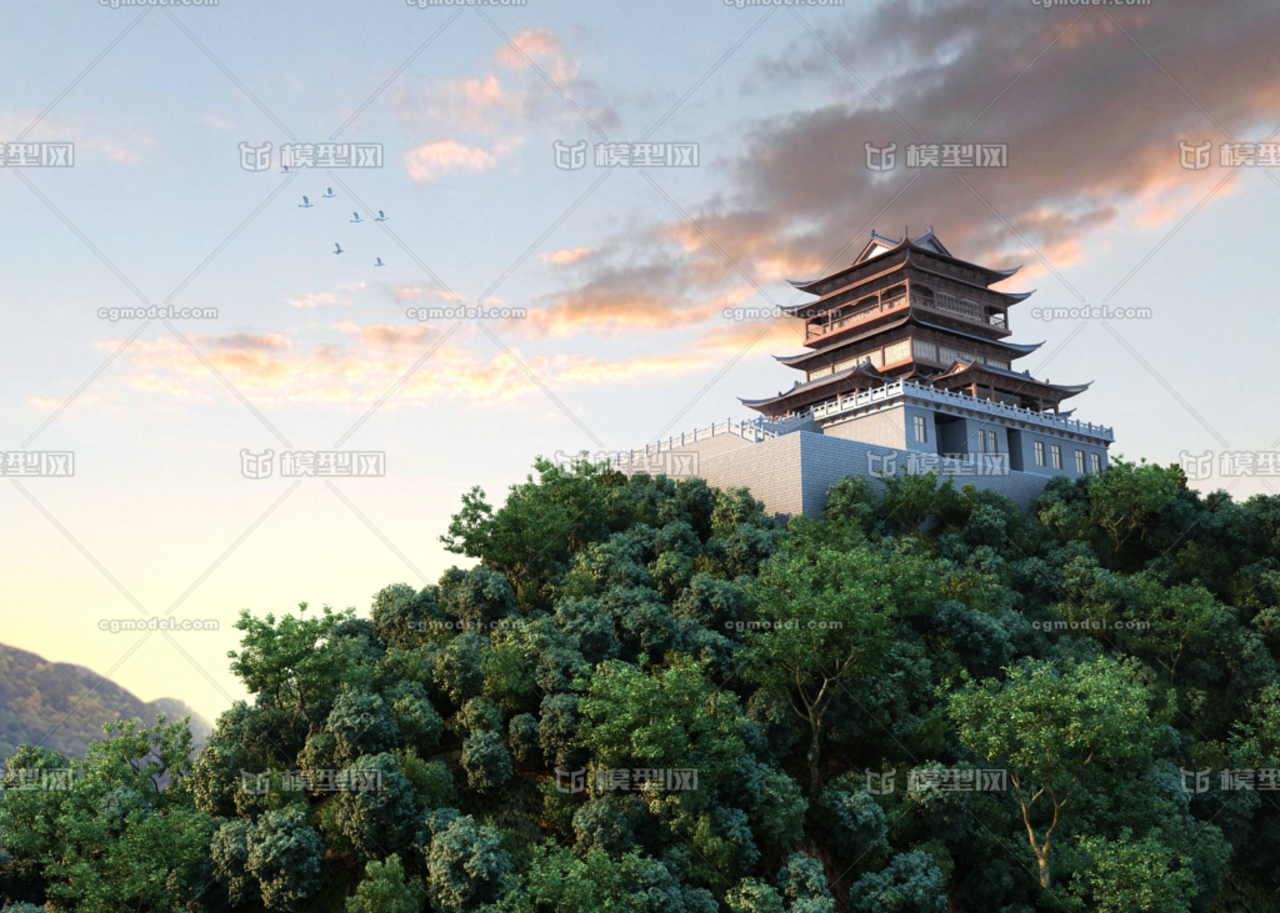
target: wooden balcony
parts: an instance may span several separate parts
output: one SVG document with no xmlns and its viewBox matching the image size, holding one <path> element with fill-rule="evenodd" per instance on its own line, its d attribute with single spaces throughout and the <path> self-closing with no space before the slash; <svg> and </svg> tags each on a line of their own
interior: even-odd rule
<svg viewBox="0 0 1280 913">
<path fill-rule="evenodd" d="M 806 329 L 806 340 L 827 336 L 837 332 L 847 327 L 862 323 L 885 313 L 905 308 L 907 299 L 905 295 L 900 295 L 876 305 L 869 306 L 826 324 L 818 325 L 809 325 Z M 932 303 L 923 300 L 917 296 L 915 302 L 920 305 L 927 306 Z"/>
</svg>

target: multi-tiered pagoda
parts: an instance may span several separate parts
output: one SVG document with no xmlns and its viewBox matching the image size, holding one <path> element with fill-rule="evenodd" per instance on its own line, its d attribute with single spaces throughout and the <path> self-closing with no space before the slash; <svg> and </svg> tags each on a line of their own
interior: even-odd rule
<svg viewBox="0 0 1280 913">
<path fill-rule="evenodd" d="M 805 377 L 775 396 L 742 402 L 762 414 L 750 421 L 725 420 L 620 456 L 623 471 L 699 476 L 715 487 L 747 487 L 775 514 L 821 516 L 830 486 L 849 475 L 879 481 L 900 472 L 927 472 L 1004 494 L 1025 509 L 1055 475 L 1076 478 L 1106 471 L 1112 428 L 1074 419 L 1059 409 L 1062 402 L 1090 385 L 1056 385 L 1015 368 L 1015 361 L 1040 347 L 1009 342 L 1009 308 L 1030 296 L 992 289 L 1017 271 L 989 269 L 954 257 L 931 230 L 917 238 L 889 239 L 875 233 L 851 266 L 815 280 L 791 283 L 816 298 L 789 310 L 804 321 L 806 352 L 778 359 Z"/>
<path fill-rule="evenodd" d="M 1014 369 L 1015 360 L 1036 350 L 1040 344 L 1022 345 L 1009 342 L 1008 309 L 1032 294 L 997 291 L 989 286 L 1011 277 L 1017 270 L 994 270 L 954 257 L 931 230 L 918 237 L 894 241 L 874 233 L 852 265 L 819 279 L 790 283 L 817 299 L 788 309 L 805 321 L 805 352 L 777 360 L 805 374 L 791 389 L 768 398 L 742 401 L 745 405 L 773 419 L 804 414 L 840 398 L 902 380 L 1058 416 L 1061 401 L 1086 389 L 1090 384 L 1056 385 Z"/>
</svg>

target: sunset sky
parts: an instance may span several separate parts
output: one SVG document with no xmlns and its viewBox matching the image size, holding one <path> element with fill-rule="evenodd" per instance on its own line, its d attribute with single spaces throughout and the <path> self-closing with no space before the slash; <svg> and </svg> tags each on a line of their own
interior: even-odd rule
<svg viewBox="0 0 1280 913">
<path fill-rule="evenodd" d="M 367 611 L 372 594 L 391 582 L 427 585 L 458 560 L 438 542 L 465 491 L 480 484 L 496 503 L 540 455 L 614 451 L 749 413 L 737 402 L 789 387 L 796 375 L 770 357 L 801 351 L 801 336 L 787 319 L 726 319 L 726 308 L 771 309 L 801 300 L 787 283 L 848 265 L 870 235 L 934 230 L 957 257 L 1021 271 L 1000 288 L 1037 293 L 1010 313 L 1015 343 L 1046 342 L 1018 366 L 1060 384 L 1094 382 L 1068 405 L 1078 418 L 1115 427 L 1114 455 L 1173 463 L 1186 454 L 1280 450 L 1273 368 L 1280 335 L 1276 241 L 1280 163 L 1222 167 L 1220 144 L 1273 141 L 1280 124 L 1280 7 L 1270 0 L 1222 4 L 1152 0 L 1148 6 L 1044 8 L 1031 0 L 739 7 L 716 0 L 582 3 L 530 0 L 522 7 L 425 7 L 398 2 L 222 2 L 206 7 L 126 7 L 76 0 L 11 9 L 0 67 L 5 142 L 74 143 L 74 168 L 2 168 L 0 242 L 0 451 L 71 451 L 75 477 L 6 479 L 0 486 L 1 642 L 102 672 L 144 699 L 179 697 L 211 719 L 243 693 L 226 666 L 239 610 L 282 613 L 304 601 Z M 375 478 L 245 478 L 241 451 L 380 451 L 386 475 Z M 280 168 L 284 143 L 381 144 L 381 168 Z M 697 144 L 697 166 L 603 167 L 594 158 L 596 143 Z M 960 142 L 1004 145 L 1006 167 L 907 167 L 906 146 Z M 111 633 L 102 622 L 166 615 L 219 621 L 219 631 Z M 525 309 L 523 319 L 412 319 L 408 308 L 460 305 Z M 99 313 L 151 305 L 216 309 L 217 318 L 109 319 Z M 1233 475 L 1195 483 L 1235 497 L 1280 490 L 1280 479 Z M 1032 308 L 1150 309 L 1150 317 L 1035 320 Z M 240 145 L 272 144 L 269 170 L 242 169 Z M 893 170 L 868 169 L 866 144 L 899 150 Z M 1183 168 L 1183 146 L 1212 142 L 1210 167 Z M 586 142 L 583 167 L 557 168 L 556 150 Z"/>
</svg>

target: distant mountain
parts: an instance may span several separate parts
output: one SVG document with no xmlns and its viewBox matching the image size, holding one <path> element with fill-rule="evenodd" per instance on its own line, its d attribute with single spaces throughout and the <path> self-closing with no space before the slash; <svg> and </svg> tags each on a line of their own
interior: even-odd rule
<svg viewBox="0 0 1280 913">
<path fill-rule="evenodd" d="M 0 765 L 23 743 L 42 745 L 82 759 L 89 742 L 103 738 L 102 725 L 117 720 L 137 719 L 149 726 L 154 725 L 157 714 L 163 713 L 171 723 L 191 714 L 190 726 L 197 746 L 202 746 L 211 729 L 210 724 L 179 700 L 168 697 L 145 703 L 120 686 L 85 667 L 66 663 L 51 663 L 34 653 L 0 644 Z"/>
</svg>

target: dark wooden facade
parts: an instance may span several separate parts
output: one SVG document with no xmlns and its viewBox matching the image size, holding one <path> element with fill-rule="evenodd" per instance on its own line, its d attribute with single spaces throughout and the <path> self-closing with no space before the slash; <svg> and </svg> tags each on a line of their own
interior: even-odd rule
<svg viewBox="0 0 1280 913">
<path fill-rule="evenodd" d="M 1086 389 L 1089 385 L 1052 385 L 1013 368 L 1013 361 L 1036 350 L 1040 344 L 1019 345 L 1006 341 L 1010 335 L 1008 310 L 1032 293 L 1010 294 L 989 287 L 1013 275 L 1017 270 L 994 270 L 954 258 L 931 230 L 922 236 L 895 241 L 873 234 L 852 266 L 815 280 L 791 284 L 816 298 L 789 310 L 805 322 L 805 352 L 777 360 L 804 373 L 791 389 L 765 399 L 743 400 L 743 404 L 773 418 L 803 413 L 822 402 L 904 378 L 1033 410 L 1058 412 L 1061 401 Z"/>
</svg>

